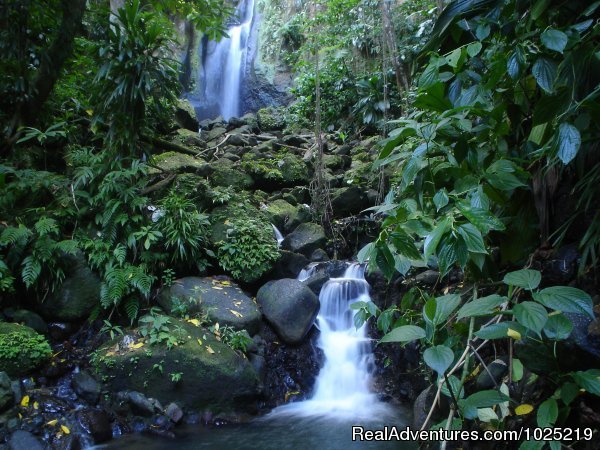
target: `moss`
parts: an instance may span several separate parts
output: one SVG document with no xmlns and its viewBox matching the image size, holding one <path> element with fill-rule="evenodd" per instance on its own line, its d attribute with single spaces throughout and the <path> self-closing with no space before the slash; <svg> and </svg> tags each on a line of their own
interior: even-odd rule
<svg viewBox="0 0 600 450">
<path fill-rule="evenodd" d="M 44 337 L 28 327 L 17 324 L 9 323 L 0 323 L 0 367 L 7 372 L 9 376 L 20 376 L 25 375 L 44 364 L 50 357 L 52 352 L 50 346 Z"/>
<path fill-rule="evenodd" d="M 269 107 L 260 109 L 257 113 L 258 124 L 262 130 L 281 130 L 285 128 L 285 113 L 283 108 Z"/>
<path fill-rule="evenodd" d="M 206 163 L 204 160 L 196 158 L 190 155 L 171 151 L 154 156 L 151 161 L 155 165 L 166 171 L 181 172 L 194 172 L 204 167 Z"/>
<path fill-rule="evenodd" d="M 210 182 L 212 186 L 230 187 L 237 189 L 248 189 L 253 186 L 254 181 L 250 175 L 234 168 L 233 164 L 227 160 L 224 159 L 212 165 L 214 171 L 210 177 Z"/>
<path fill-rule="evenodd" d="M 304 161 L 300 158 L 292 154 L 282 153 L 277 157 L 273 157 L 265 158 L 252 153 L 248 153 L 243 156 L 242 163 L 242 168 L 252 175 L 258 184 L 267 188 L 274 188 L 294 185 L 307 182 L 309 177 L 308 173 L 308 169 Z"/>
</svg>

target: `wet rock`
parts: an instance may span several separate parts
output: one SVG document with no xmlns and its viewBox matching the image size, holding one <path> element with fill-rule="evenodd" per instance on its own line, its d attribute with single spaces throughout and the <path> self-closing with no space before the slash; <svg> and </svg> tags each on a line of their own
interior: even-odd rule
<svg viewBox="0 0 600 450">
<path fill-rule="evenodd" d="M 63 341 L 67 339 L 70 335 L 74 333 L 75 328 L 72 324 L 63 322 L 51 322 L 48 326 L 48 332 L 51 339 L 55 341 Z"/>
<path fill-rule="evenodd" d="M 430 286 L 434 286 L 438 281 L 440 275 L 438 271 L 431 270 L 427 270 L 420 273 L 415 277 L 415 282 L 422 285 Z"/>
<path fill-rule="evenodd" d="M 101 392 L 101 385 L 86 371 L 82 371 L 77 373 L 73 374 L 72 383 L 73 388 L 77 395 L 91 404 L 95 404 L 98 402 Z"/>
<path fill-rule="evenodd" d="M 280 259 L 275 264 L 271 277 L 275 279 L 282 278 L 296 278 L 303 268 L 304 268 L 309 264 L 309 260 L 304 255 L 284 250 L 282 250 Z"/>
<path fill-rule="evenodd" d="M 182 129 L 175 130 L 175 132 L 170 135 L 169 140 L 170 140 L 177 145 L 182 145 L 186 147 L 191 147 L 191 149 L 198 147 L 201 149 L 206 147 L 206 144 L 197 130 L 192 130 L 181 128 Z"/>
<path fill-rule="evenodd" d="M 232 187 L 235 189 L 248 189 L 253 185 L 254 181 L 252 177 L 246 173 L 239 170 L 238 169 L 233 162 L 227 159 L 222 158 L 211 164 L 212 174 L 210 177 L 210 181 L 213 186 Z"/>
<path fill-rule="evenodd" d="M 183 417 L 183 412 L 181 408 L 175 403 L 170 403 L 167 407 L 165 411 L 165 413 L 173 423 L 177 423 L 180 422 Z"/>
<path fill-rule="evenodd" d="M 287 145 L 297 147 L 304 147 L 308 145 L 309 145 L 309 141 L 303 137 L 295 135 L 287 135 L 282 138 L 281 142 L 285 145 Z"/>
<path fill-rule="evenodd" d="M 90 270 L 82 253 L 65 256 L 63 262 L 66 269 L 66 277 L 60 287 L 50 295 L 40 306 L 40 312 L 45 318 L 57 321 L 76 322 L 87 318 L 90 314 L 93 308 L 98 305 L 100 298 L 100 287 L 101 283 L 99 277 Z"/>
<path fill-rule="evenodd" d="M 327 240 L 322 226 L 312 223 L 303 223 L 296 228 L 293 232 L 286 236 L 282 244 L 283 249 L 296 253 L 300 253 L 308 257 L 318 248 L 324 246 Z"/>
<path fill-rule="evenodd" d="M 318 248 L 320 249 L 317 249 L 311 254 L 310 259 L 311 262 L 324 262 L 329 261 L 329 257 L 326 251 L 322 249 Z"/>
<path fill-rule="evenodd" d="M 11 450 L 42 450 L 45 448 L 42 444 L 39 439 L 29 432 L 21 430 L 13 432 L 8 442 L 8 448 Z"/>
<path fill-rule="evenodd" d="M 74 434 L 70 434 L 68 435 L 59 435 L 54 437 L 51 442 L 51 447 L 55 450 L 80 450 L 84 447 L 81 441 L 81 437 Z"/>
<path fill-rule="evenodd" d="M 302 341 L 312 326 L 318 312 L 320 304 L 318 299 L 312 291 L 300 281 L 293 279 L 283 279 L 266 283 L 257 293 L 257 300 L 267 320 L 271 323 L 278 334 L 286 343 L 296 344 Z"/>
<path fill-rule="evenodd" d="M 189 314 L 206 314 L 210 321 L 229 326 L 237 330 L 244 329 L 254 335 L 258 330 L 261 317 L 260 311 L 252 299 L 244 293 L 236 283 L 228 280 L 220 280 L 210 277 L 186 277 L 175 281 L 171 286 L 162 290 L 158 297 L 158 302 L 164 310 L 170 313 L 175 306 L 184 307 Z M 178 301 L 178 305 L 174 305 L 173 300 Z"/>
<path fill-rule="evenodd" d="M 509 368 L 507 362 L 508 358 L 504 357 L 495 360 L 487 366 L 488 370 L 483 369 L 476 380 L 476 384 L 479 389 L 491 389 L 500 385 L 504 376 L 508 373 Z"/>
<path fill-rule="evenodd" d="M 195 410 L 214 409 L 220 411 L 236 408 L 250 410 L 254 408 L 257 394 L 258 377 L 248 360 L 217 339 L 212 332 L 187 322 L 169 318 L 168 328 L 171 335 L 179 344 L 170 348 L 163 344 L 153 345 L 151 354 L 146 352 L 148 347 L 144 346 L 139 348 L 130 347 L 110 356 L 110 364 L 99 364 L 100 375 L 107 377 L 105 384 L 110 391 L 135 391 L 139 393 L 135 398 L 142 398 L 140 405 L 144 411 L 150 412 L 150 398 L 166 403 L 176 402 L 180 407 Z M 109 352 L 114 352 L 115 347 L 121 340 L 117 339 L 108 343 L 97 351 L 104 356 Z M 179 382 L 172 381 L 169 374 L 179 374 Z M 152 410 L 156 411 L 158 406 L 153 404 Z"/>
<path fill-rule="evenodd" d="M 12 383 L 7 373 L 3 371 L 0 374 L 0 412 L 4 411 L 10 407 L 14 404 L 14 394 L 12 388 Z"/>
<path fill-rule="evenodd" d="M 274 225 L 281 230 L 288 232 L 293 230 L 301 224 L 309 221 L 311 217 L 309 209 L 304 206 L 305 205 L 294 206 L 285 200 L 281 199 L 278 199 L 270 203 L 269 203 L 265 211 Z"/>
<path fill-rule="evenodd" d="M 41 334 L 46 334 L 48 331 L 48 327 L 46 323 L 41 316 L 31 311 L 20 309 L 6 308 L 3 312 L 6 317 L 12 322 L 19 323 L 27 326 L 31 328 L 37 332 Z"/>
<path fill-rule="evenodd" d="M 307 279 L 301 282 L 307 286 L 318 296 L 320 292 L 322 287 L 330 278 L 328 274 L 324 272 L 317 272 L 311 276 Z"/>
<path fill-rule="evenodd" d="M 419 394 L 414 403 L 413 408 L 413 418 L 412 429 L 420 429 L 424 422 L 433 404 L 436 392 L 436 388 L 434 386 L 430 386 Z M 446 397 L 443 394 L 440 398 L 441 402 L 441 407 L 436 408 L 436 413 L 434 413 L 434 417 L 428 423 L 428 428 L 434 424 L 439 422 L 441 418 L 447 416 L 448 402 Z"/>
<path fill-rule="evenodd" d="M 77 416 L 79 422 L 85 431 L 92 436 L 95 444 L 99 444 L 112 439 L 112 428 L 110 418 L 105 411 L 93 409 L 86 409 L 78 411 Z"/>
<path fill-rule="evenodd" d="M 194 107 L 191 104 L 187 99 L 179 99 L 176 106 L 175 115 L 175 122 L 181 127 L 190 130 L 194 131 L 198 131 L 199 127 L 199 124 Z"/>
<path fill-rule="evenodd" d="M 147 417 L 151 417 L 156 411 L 155 404 L 151 401 L 143 394 L 141 392 L 133 391 L 129 391 L 125 392 L 120 392 L 117 397 L 122 401 L 126 401 L 130 405 L 133 412 L 141 416 Z"/>
<path fill-rule="evenodd" d="M 348 187 L 343 187 L 332 191 L 331 200 L 332 209 L 336 217 L 344 217 L 357 214 L 369 206 L 366 192 L 357 186 L 352 186 Z"/>
</svg>

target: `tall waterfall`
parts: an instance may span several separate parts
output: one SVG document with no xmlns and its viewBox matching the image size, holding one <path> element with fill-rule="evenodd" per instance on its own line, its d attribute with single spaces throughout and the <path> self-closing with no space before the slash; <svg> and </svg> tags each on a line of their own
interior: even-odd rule
<svg viewBox="0 0 600 450">
<path fill-rule="evenodd" d="M 254 0 L 241 0 L 236 9 L 235 15 L 239 20 L 227 30 L 229 38 L 216 42 L 205 42 L 201 47 L 203 62 L 199 75 L 199 99 L 190 99 L 200 111 L 204 111 L 207 116 L 219 114 L 226 120 L 240 115 L 240 104 L 241 88 L 246 70 L 247 44 L 254 15 Z"/>
<path fill-rule="evenodd" d="M 356 301 L 369 301 L 369 286 L 364 277 L 365 266 L 351 264 L 341 278 L 332 278 L 322 287 L 319 298 L 321 305 L 317 320 L 320 333 L 318 345 L 324 352 L 325 362 L 317 377 L 314 394 L 311 399 L 282 406 L 274 410 L 273 414 L 291 414 L 303 416 L 323 416 L 370 418 L 386 416 L 391 412 L 388 406 L 380 402 L 371 389 L 372 379 L 371 374 L 374 362 L 371 345 L 366 333 L 366 326 L 356 329 L 354 325 L 354 312 L 349 306 Z"/>
</svg>

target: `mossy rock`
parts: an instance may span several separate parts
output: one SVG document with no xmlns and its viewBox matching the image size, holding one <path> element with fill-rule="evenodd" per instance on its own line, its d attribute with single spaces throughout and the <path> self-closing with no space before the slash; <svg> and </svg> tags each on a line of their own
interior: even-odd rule
<svg viewBox="0 0 600 450">
<path fill-rule="evenodd" d="M 100 279 L 87 265 L 83 254 L 79 253 L 77 255 L 66 255 L 64 264 L 67 268 L 66 278 L 57 290 L 55 290 L 39 307 L 39 312 L 45 319 L 59 321 L 74 322 L 86 319 L 94 308 L 100 303 L 100 295 L 101 283 Z"/>
<path fill-rule="evenodd" d="M 205 148 L 206 145 L 204 141 L 201 137 L 197 130 L 196 131 L 192 131 L 188 129 L 181 128 L 176 130 L 171 139 L 172 142 L 199 150 Z"/>
<path fill-rule="evenodd" d="M 50 357 L 52 353 L 50 346 L 44 337 L 28 327 L 14 323 L 10 323 L 0 322 L 0 367 L 11 377 L 17 377 L 27 375 L 44 364 Z"/>
<path fill-rule="evenodd" d="M 175 281 L 170 287 L 162 289 L 158 297 L 158 302 L 165 311 L 171 313 L 175 306 L 183 306 L 188 313 L 206 315 L 212 323 L 218 323 L 222 326 L 229 326 L 237 330 L 246 330 L 252 335 L 258 332 L 261 318 L 261 314 L 253 300 L 243 292 L 237 284 L 228 280 L 223 280 L 210 277 L 185 277 Z"/>
<path fill-rule="evenodd" d="M 302 205 L 294 206 L 282 199 L 278 199 L 269 204 L 266 209 L 266 213 L 269 217 L 274 225 L 281 230 L 286 231 L 290 231 L 294 229 L 302 223 L 309 222 L 311 217 L 309 209 Z"/>
<path fill-rule="evenodd" d="M 323 155 L 323 161 L 326 168 L 334 171 L 342 169 L 345 167 L 346 163 L 345 159 L 342 156 L 331 154 L 327 155 Z"/>
<path fill-rule="evenodd" d="M 252 177 L 246 173 L 236 169 L 233 162 L 227 159 L 221 159 L 210 165 L 213 171 L 209 178 L 210 183 L 214 186 L 230 187 L 237 189 L 245 190 L 251 188 L 254 183 L 254 181 Z"/>
<path fill-rule="evenodd" d="M 179 99 L 176 106 L 175 116 L 175 120 L 178 125 L 182 128 L 197 132 L 199 127 L 199 123 L 196 114 L 195 110 L 191 103 L 186 99 Z"/>
<path fill-rule="evenodd" d="M 180 172 L 178 173 L 189 172 L 194 173 L 199 172 L 205 169 L 206 163 L 204 160 L 187 154 L 170 151 L 154 156 L 150 161 L 164 171 L 171 172 Z M 150 170 L 151 174 L 154 171 Z"/>
<path fill-rule="evenodd" d="M 292 233 L 286 236 L 282 243 L 281 247 L 286 250 L 296 253 L 300 253 L 308 257 L 317 249 L 325 245 L 327 239 L 322 226 L 314 223 L 303 223 L 296 228 Z"/>
<path fill-rule="evenodd" d="M 204 203 L 208 203 L 207 194 L 210 187 L 209 184 L 205 178 L 199 175 L 191 173 L 181 173 L 183 174 L 178 174 L 173 182 L 171 189 L 179 194 L 189 199 L 196 200 L 203 206 L 208 206 Z"/>
<path fill-rule="evenodd" d="M 309 175 L 307 166 L 303 159 L 295 155 L 289 154 L 283 157 L 278 164 L 282 173 L 283 183 L 286 186 L 291 186 L 304 183 L 309 181 Z"/>
<path fill-rule="evenodd" d="M 286 124 L 285 121 L 285 114 L 283 108 L 268 107 L 260 109 L 257 113 L 258 124 L 261 130 L 266 131 L 274 131 L 283 130 Z"/>
<path fill-rule="evenodd" d="M 197 327 L 190 323 L 170 318 L 168 325 L 170 335 L 179 341 L 178 345 L 168 348 L 162 344 L 150 345 L 147 339 L 142 338 L 139 329 L 129 333 L 136 338 L 136 344 L 125 346 L 120 338 L 113 340 L 96 351 L 90 361 L 111 392 L 128 391 L 138 391 L 165 404 L 174 402 L 182 407 L 197 411 L 228 412 L 252 407 L 259 393 L 258 387 L 259 381 L 257 374 L 245 356 L 235 351 L 220 341 L 209 331 L 201 327 Z"/>
<path fill-rule="evenodd" d="M 242 159 L 242 166 L 247 173 L 251 174 L 258 186 L 269 192 L 285 187 L 290 187 L 309 182 L 309 174 L 307 165 L 301 158 L 295 155 L 285 153 L 278 156 L 271 155 L 258 155 L 254 153 L 246 153 Z"/>
</svg>

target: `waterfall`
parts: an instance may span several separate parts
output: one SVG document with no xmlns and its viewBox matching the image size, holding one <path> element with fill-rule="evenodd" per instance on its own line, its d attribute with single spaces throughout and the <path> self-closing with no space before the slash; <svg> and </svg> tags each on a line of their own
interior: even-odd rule
<svg viewBox="0 0 600 450">
<path fill-rule="evenodd" d="M 225 120 L 241 115 L 240 104 L 241 88 L 246 68 L 247 44 L 254 15 L 254 0 L 241 0 L 236 9 L 236 16 L 239 21 L 230 27 L 227 32 L 230 37 L 217 42 L 204 42 L 201 47 L 203 63 L 198 77 L 200 86 L 199 98 L 190 98 L 190 101 L 198 108 L 200 116 L 222 115 Z"/>
<path fill-rule="evenodd" d="M 283 235 L 282 234 L 278 228 L 273 224 L 271 224 L 273 229 L 275 238 L 278 244 L 278 246 L 280 246 L 284 239 Z"/>
<path fill-rule="evenodd" d="M 314 393 L 311 399 L 286 405 L 275 409 L 273 415 L 288 414 L 303 416 L 324 416 L 370 418 L 386 416 L 391 412 L 388 406 L 380 402 L 371 389 L 374 360 L 365 325 L 357 330 L 354 325 L 354 312 L 349 306 L 356 301 L 370 301 L 369 286 L 364 277 L 365 266 L 357 264 L 350 264 L 341 278 L 331 278 L 321 289 L 319 299 L 321 304 L 317 322 L 320 333 L 318 345 L 323 351 L 325 360 L 316 380 Z M 314 268 L 309 267 L 306 272 L 300 273 L 299 280 Z"/>
</svg>

